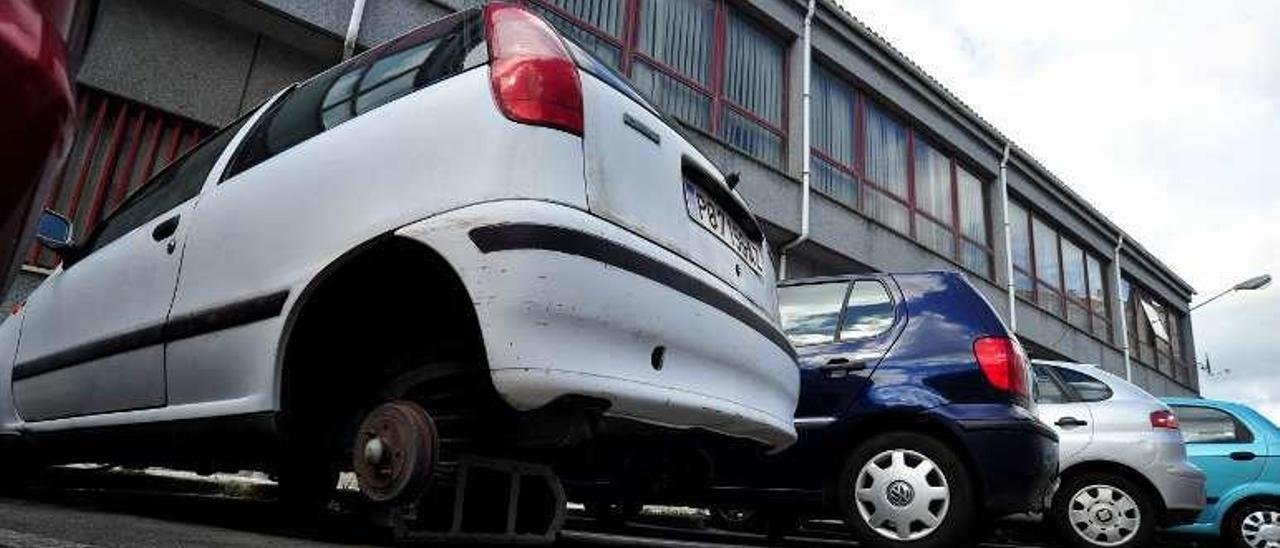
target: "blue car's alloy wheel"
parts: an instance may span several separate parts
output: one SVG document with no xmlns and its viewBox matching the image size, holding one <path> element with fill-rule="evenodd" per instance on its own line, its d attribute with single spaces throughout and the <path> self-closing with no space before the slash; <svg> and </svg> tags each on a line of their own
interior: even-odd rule
<svg viewBox="0 0 1280 548">
<path fill-rule="evenodd" d="M 842 471 L 837 496 L 843 516 L 863 546 L 874 548 L 940 548 L 960 545 L 967 538 L 975 522 L 973 483 L 962 461 L 949 446 L 930 436 L 914 432 L 893 432 L 875 436 L 853 450 Z"/>
<path fill-rule="evenodd" d="M 1267 502 L 1251 502 L 1237 507 L 1229 513 L 1229 517 L 1224 527 L 1224 534 L 1229 537 L 1230 545 L 1235 547 L 1260 548 L 1280 548 L 1280 505 Z"/>
<path fill-rule="evenodd" d="M 1241 525 L 1241 536 L 1248 545 L 1259 548 L 1280 548 L 1280 513 L 1273 509 L 1258 509 L 1244 516 Z"/>
<path fill-rule="evenodd" d="M 910 541 L 925 537 L 936 531 L 946 517 L 950 504 L 950 492 L 946 476 L 936 463 L 924 455 L 910 450 L 894 449 L 882 452 L 866 462 L 859 473 L 855 489 L 856 505 L 860 515 L 874 531 L 888 538 L 901 541 Z"/>
</svg>

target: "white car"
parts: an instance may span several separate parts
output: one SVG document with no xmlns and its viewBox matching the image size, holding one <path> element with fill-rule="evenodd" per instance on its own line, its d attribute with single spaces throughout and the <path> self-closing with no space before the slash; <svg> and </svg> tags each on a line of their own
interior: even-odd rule
<svg viewBox="0 0 1280 548">
<path fill-rule="evenodd" d="M 1037 412 L 1041 420 L 1055 429 L 1059 436 L 1060 484 L 1047 515 L 1068 544 L 1084 548 L 1124 548 L 1147 545 L 1157 527 L 1169 527 L 1194 521 L 1205 504 L 1205 474 L 1188 461 L 1184 441 L 1176 417 L 1167 405 L 1135 385 L 1092 365 L 1033 360 L 1036 383 Z"/>
<path fill-rule="evenodd" d="M 259 464 L 302 493 L 331 487 L 334 468 L 353 464 L 365 492 L 378 501 L 407 494 L 423 472 L 404 453 L 448 455 L 458 447 L 500 455 L 575 445 L 615 418 L 662 429 L 700 429 L 778 449 L 793 443 L 798 380 L 794 351 L 779 328 L 773 270 L 763 233 L 733 184 L 620 77 L 522 7 L 497 4 L 444 17 L 282 92 L 160 172 L 81 243 L 71 243 L 65 221 L 46 215 L 41 241 L 62 255 L 63 263 L 0 329 L 0 432 L 30 442 L 47 461 L 140 461 L 217 469 Z"/>
</svg>

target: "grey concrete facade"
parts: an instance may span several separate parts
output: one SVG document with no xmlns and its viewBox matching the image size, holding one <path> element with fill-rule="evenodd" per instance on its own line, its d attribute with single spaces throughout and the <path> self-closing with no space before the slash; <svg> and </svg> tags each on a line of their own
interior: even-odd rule
<svg viewBox="0 0 1280 548">
<path fill-rule="evenodd" d="M 305 78 L 337 62 L 354 0 L 115 0 L 103 3 L 80 83 L 213 125 L 224 125 L 291 82 Z M 1003 314 L 1008 314 L 1003 263 L 1007 252 L 998 228 L 1003 224 L 996 179 L 1005 137 L 884 41 L 828 0 L 820 1 L 814 29 L 814 59 L 887 106 L 991 186 L 987 192 L 996 265 L 994 277 L 969 276 Z M 740 189 L 766 225 L 775 247 L 799 232 L 800 174 L 805 154 L 800 141 L 803 0 L 729 0 L 789 41 L 789 118 L 784 170 L 767 165 L 739 152 L 712 135 L 688 128 L 699 146 L 727 170 L 742 173 Z M 790 258 L 791 276 L 868 270 L 905 271 L 931 269 L 962 269 L 959 265 L 841 203 L 815 192 L 813 196 L 811 239 Z M 1015 147 L 1009 170 L 1009 189 L 1018 200 L 1052 221 L 1088 251 L 1109 262 L 1120 230 L 1035 160 Z M 1100 364 L 1108 370 L 1124 375 L 1117 290 L 1108 269 L 1107 283 L 1115 333 L 1110 341 L 1097 338 L 1028 302 L 1017 301 L 1018 334 L 1053 357 Z M 477 0 L 368 0 L 358 38 L 361 46 L 370 46 L 456 9 L 477 5 Z M 1167 302 L 1185 318 L 1193 289 L 1137 243 L 1129 241 L 1120 259 L 1125 275 Z M 1134 381 L 1158 395 L 1185 395 L 1197 392 L 1196 368 L 1190 367 L 1191 380 L 1183 385 L 1150 367 L 1134 362 Z M 1184 355 L 1196 355 L 1188 318 L 1183 320 Z"/>
</svg>

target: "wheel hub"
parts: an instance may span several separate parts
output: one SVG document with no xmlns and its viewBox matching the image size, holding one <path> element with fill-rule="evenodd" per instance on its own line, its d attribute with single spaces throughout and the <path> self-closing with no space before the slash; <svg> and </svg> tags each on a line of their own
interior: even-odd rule
<svg viewBox="0 0 1280 548">
<path fill-rule="evenodd" d="M 419 495 L 428 485 L 438 449 L 438 437 L 434 423 L 426 412 L 414 402 L 396 401 L 381 405 L 370 412 L 363 421 L 355 437 L 353 451 L 353 467 L 362 492 L 374 501 L 383 502 Z"/>
<path fill-rule="evenodd" d="M 1280 512 L 1265 510 L 1259 510 L 1246 515 L 1240 526 L 1242 537 L 1248 545 L 1258 548 L 1280 548 Z"/>
<path fill-rule="evenodd" d="M 1078 490 L 1070 500 L 1067 517 L 1074 531 L 1091 544 L 1099 546 L 1116 546 L 1129 541 L 1138 533 L 1141 522 L 1141 515 L 1136 501 L 1126 492 L 1114 486 L 1106 485 L 1091 485 Z"/>
<path fill-rule="evenodd" d="M 886 490 L 886 498 L 891 505 L 897 507 L 904 507 L 909 506 L 914 498 L 914 490 L 908 482 L 900 480 L 890 483 Z"/>
<path fill-rule="evenodd" d="M 898 541 L 914 541 L 933 534 L 943 523 L 949 510 L 950 494 L 947 478 L 940 467 L 928 457 L 918 452 L 904 449 L 895 449 L 882 452 L 865 463 L 855 479 L 854 502 L 860 516 L 868 526 L 882 536 Z"/>
</svg>

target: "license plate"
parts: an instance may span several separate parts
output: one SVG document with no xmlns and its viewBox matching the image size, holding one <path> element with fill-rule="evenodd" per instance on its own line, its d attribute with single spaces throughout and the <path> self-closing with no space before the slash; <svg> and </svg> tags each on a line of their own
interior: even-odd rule
<svg viewBox="0 0 1280 548">
<path fill-rule="evenodd" d="M 745 232 L 707 193 L 697 186 L 687 181 L 684 184 L 686 208 L 688 216 L 732 249 L 746 265 L 758 274 L 762 272 L 763 253 L 761 244 L 750 239 Z"/>
</svg>

